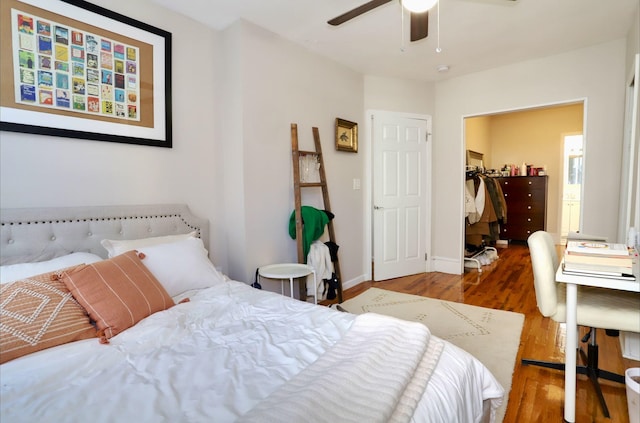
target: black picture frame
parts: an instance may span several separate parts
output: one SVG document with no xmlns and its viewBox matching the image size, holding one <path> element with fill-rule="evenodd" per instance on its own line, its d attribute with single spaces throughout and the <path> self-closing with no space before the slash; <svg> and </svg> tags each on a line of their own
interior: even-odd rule
<svg viewBox="0 0 640 423">
<path fill-rule="evenodd" d="M 165 147 L 172 148 L 171 48 L 172 34 L 166 31 L 83 0 L 3 0 L 0 21 L 0 38 L 4 40 L 0 46 L 0 64 L 4 82 L 0 81 L 0 130 L 5 131 L 91 140 Z M 96 50 L 95 42 L 99 40 L 96 53 L 100 61 L 90 61 L 89 39 Z M 90 81 L 89 68 L 95 66 L 92 75 L 99 80 Z M 21 53 L 35 60 L 23 62 Z M 75 73 L 81 67 L 86 68 L 87 74 Z M 25 82 L 22 78 L 23 72 L 28 75 Z M 62 81 L 68 81 L 59 85 L 58 74 Z M 86 87 L 79 83 L 83 77 Z M 59 50 L 63 58 L 58 60 Z"/>
</svg>

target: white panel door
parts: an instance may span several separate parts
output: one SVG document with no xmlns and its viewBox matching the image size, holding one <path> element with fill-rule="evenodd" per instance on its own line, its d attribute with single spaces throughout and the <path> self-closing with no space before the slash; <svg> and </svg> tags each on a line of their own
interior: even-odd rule
<svg viewBox="0 0 640 423">
<path fill-rule="evenodd" d="M 428 124 L 427 120 L 394 116 L 383 113 L 375 116 L 373 122 L 373 230 L 374 281 L 382 280 L 419 273 L 426 272 L 426 211 L 427 183 L 426 163 Z"/>
</svg>

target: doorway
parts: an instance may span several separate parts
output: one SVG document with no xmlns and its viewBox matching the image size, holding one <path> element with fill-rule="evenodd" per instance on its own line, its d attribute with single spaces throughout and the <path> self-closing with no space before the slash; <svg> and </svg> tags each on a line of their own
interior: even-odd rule
<svg viewBox="0 0 640 423">
<path fill-rule="evenodd" d="M 371 162 L 372 183 L 371 198 L 371 218 L 372 280 L 377 281 L 420 273 L 428 270 L 427 260 L 430 249 L 430 210 L 429 205 L 431 156 L 428 145 L 431 123 L 431 117 L 387 112 L 376 112 L 371 115 L 371 143 L 372 147 Z"/>
<path fill-rule="evenodd" d="M 581 200 L 583 173 L 583 136 L 581 132 L 580 134 L 563 135 L 563 170 L 561 228 L 561 244 L 565 244 L 569 232 L 576 232 L 580 231 Z"/>
<path fill-rule="evenodd" d="M 465 117 L 464 122 L 465 131 L 464 135 L 465 143 L 464 151 L 471 150 L 483 153 L 485 169 L 494 174 L 504 174 L 506 165 L 508 171 L 512 166 L 520 170 L 524 164 L 541 171 L 549 178 L 546 203 L 546 231 L 552 234 L 556 243 L 560 244 L 563 232 L 562 223 L 564 195 L 563 175 L 565 170 L 564 135 L 584 135 L 584 121 L 585 99 L 570 102 Z M 581 199 L 579 194 L 574 196 L 572 207 L 575 211 L 571 221 L 571 227 L 579 226 L 579 206 L 575 206 L 575 201 Z M 581 163 L 581 156 L 571 160 L 573 164 Z"/>
</svg>

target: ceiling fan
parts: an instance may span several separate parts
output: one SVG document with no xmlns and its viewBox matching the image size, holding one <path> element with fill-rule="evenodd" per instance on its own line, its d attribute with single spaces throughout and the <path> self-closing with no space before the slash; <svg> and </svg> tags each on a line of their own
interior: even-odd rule
<svg viewBox="0 0 640 423">
<path fill-rule="evenodd" d="M 410 11 L 410 41 L 417 41 L 426 38 L 428 34 L 429 15 L 428 10 L 436 4 L 438 0 L 400 0 L 403 7 Z M 357 7 L 328 21 L 327 23 L 334 26 L 337 26 L 363 14 L 394 0 L 372 0 Z"/>
</svg>

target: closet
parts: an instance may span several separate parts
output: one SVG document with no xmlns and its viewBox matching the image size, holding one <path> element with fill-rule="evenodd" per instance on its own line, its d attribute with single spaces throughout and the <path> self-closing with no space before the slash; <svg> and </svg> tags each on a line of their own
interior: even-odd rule
<svg viewBox="0 0 640 423">
<path fill-rule="evenodd" d="M 469 165 L 480 164 L 479 160 L 471 150 L 484 153 L 483 168 L 490 169 L 488 174 L 510 184 L 501 186 L 507 195 L 506 199 L 508 216 L 501 230 L 499 246 L 514 242 L 525 243 L 529 234 L 541 229 L 551 233 L 557 242 L 561 242 L 563 231 L 562 222 L 568 222 L 568 216 L 562 216 L 569 208 L 562 206 L 567 199 L 579 198 L 580 190 L 576 182 L 568 182 L 567 176 L 571 163 L 567 161 L 565 152 L 569 146 L 565 145 L 566 135 L 584 134 L 585 111 L 583 101 L 552 104 L 496 113 L 465 117 L 464 122 L 465 149 L 462 154 L 466 153 Z M 570 223 L 580 226 L 579 218 L 574 215 Z M 523 172 L 522 164 L 532 167 Z M 512 190 L 518 191 L 513 193 L 506 192 Z"/>
<path fill-rule="evenodd" d="M 501 177 L 495 172 L 485 173 L 481 153 L 468 152 L 465 185 L 465 240 L 464 259 L 466 268 L 477 268 L 481 273 L 481 266 L 489 264 L 497 258 L 497 251 L 494 247 L 498 240 L 526 242 L 531 234 L 542 229 L 546 231 L 548 176 L 519 176 Z"/>
<path fill-rule="evenodd" d="M 496 179 L 487 175 L 483 166 L 482 153 L 467 151 L 467 164 L 465 182 L 465 248 L 464 255 L 465 267 L 475 268 L 481 273 L 481 266 L 492 263 L 497 257 L 497 251 L 494 246 L 500 237 L 500 224 L 505 220 L 507 209 L 503 193 L 500 185 Z"/>
</svg>

